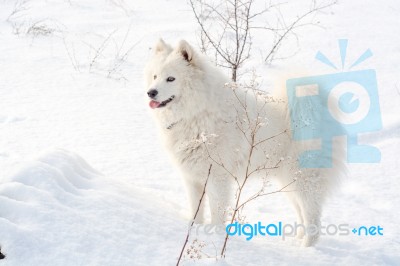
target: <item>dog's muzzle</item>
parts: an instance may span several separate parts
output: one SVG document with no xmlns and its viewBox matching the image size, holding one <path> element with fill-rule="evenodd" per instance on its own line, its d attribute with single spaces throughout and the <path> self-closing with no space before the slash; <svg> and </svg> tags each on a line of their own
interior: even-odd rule
<svg viewBox="0 0 400 266">
<path fill-rule="evenodd" d="M 153 109 L 157 108 L 164 107 L 176 97 L 173 95 L 166 100 L 162 102 L 158 102 L 154 100 L 151 100 L 149 104 L 149 106 Z M 152 98 L 154 97 L 149 97 Z"/>
</svg>

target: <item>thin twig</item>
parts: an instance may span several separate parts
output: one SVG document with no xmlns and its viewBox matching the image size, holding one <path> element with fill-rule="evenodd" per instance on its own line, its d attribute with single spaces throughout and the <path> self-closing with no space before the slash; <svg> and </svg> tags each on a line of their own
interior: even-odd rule
<svg viewBox="0 0 400 266">
<path fill-rule="evenodd" d="M 266 63 L 270 59 L 275 52 L 278 47 L 288 34 L 292 32 L 295 27 L 299 25 L 296 25 L 305 18 L 309 16 L 310 14 L 314 14 L 317 12 L 332 6 L 337 3 L 336 2 L 337 1 L 318 7 L 314 7 L 310 10 L 297 18 L 290 26 L 285 29 L 285 31 L 279 38 L 275 43 L 274 45 L 264 60 Z"/>
<path fill-rule="evenodd" d="M 180 264 L 183 254 L 184 251 L 188 242 L 190 234 L 190 232 L 194 224 L 196 218 L 200 209 L 203 198 L 205 194 L 207 184 L 210 174 L 212 166 L 212 164 L 211 163 L 208 171 L 208 175 L 204 185 L 202 194 L 196 211 L 194 216 L 187 233 L 186 238 L 179 256 L 176 266 L 177 266 Z"/>
<path fill-rule="evenodd" d="M 261 189 L 259 192 L 252 196 L 237 207 L 237 209 L 239 209 L 249 202 L 259 197 L 265 196 L 281 192 L 293 192 L 293 190 L 291 191 L 285 191 L 283 190 L 292 184 L 296 182 L 296 180 L 295 179 L 280 189 L 278 190 L 266 193 L 261 193 L 262 191 Z"/>
</svg>

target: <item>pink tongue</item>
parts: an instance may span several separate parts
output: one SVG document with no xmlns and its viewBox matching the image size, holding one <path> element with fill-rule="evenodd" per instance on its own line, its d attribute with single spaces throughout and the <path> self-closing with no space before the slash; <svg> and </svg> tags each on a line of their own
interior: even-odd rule
<svg viewBox="0 0 400 266">
<path fill-rule="evenodd" d="M 152 100 L 151 100 L 149 104 L 149 106 L 153 109 L 157 108 L 160 104 L 159 102 Z"/>
</svg>

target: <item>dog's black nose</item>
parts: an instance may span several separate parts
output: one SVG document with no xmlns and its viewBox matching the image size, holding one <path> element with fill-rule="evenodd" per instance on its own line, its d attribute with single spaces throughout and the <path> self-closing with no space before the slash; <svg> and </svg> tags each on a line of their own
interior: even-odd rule
<svg viewBox="0 0 400 266">
<path fill-rule="evenodd" d="M 155 98 L 158 93 L 158 91 L 154 89 L 152 89 L 147 92 L 147 93 L 150 98 Z"/>
</svg>

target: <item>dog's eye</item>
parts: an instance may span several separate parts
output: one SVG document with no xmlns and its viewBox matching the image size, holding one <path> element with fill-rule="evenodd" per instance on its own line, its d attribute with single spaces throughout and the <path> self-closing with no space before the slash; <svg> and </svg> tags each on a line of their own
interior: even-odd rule
<svg viewBox="0 0 400 266">
<path fill-rule="evenodd" d="M 169 77 L 165 80 L 168 82 L 172 82 L 176 79 L 175 78 L 170 76 L 171 77 Z"/>
<path fill-rule="evenodd" d="M 154 75 L 153 77 L 154 81 L 157 77 L 157 75 Z"/>
</svg>

